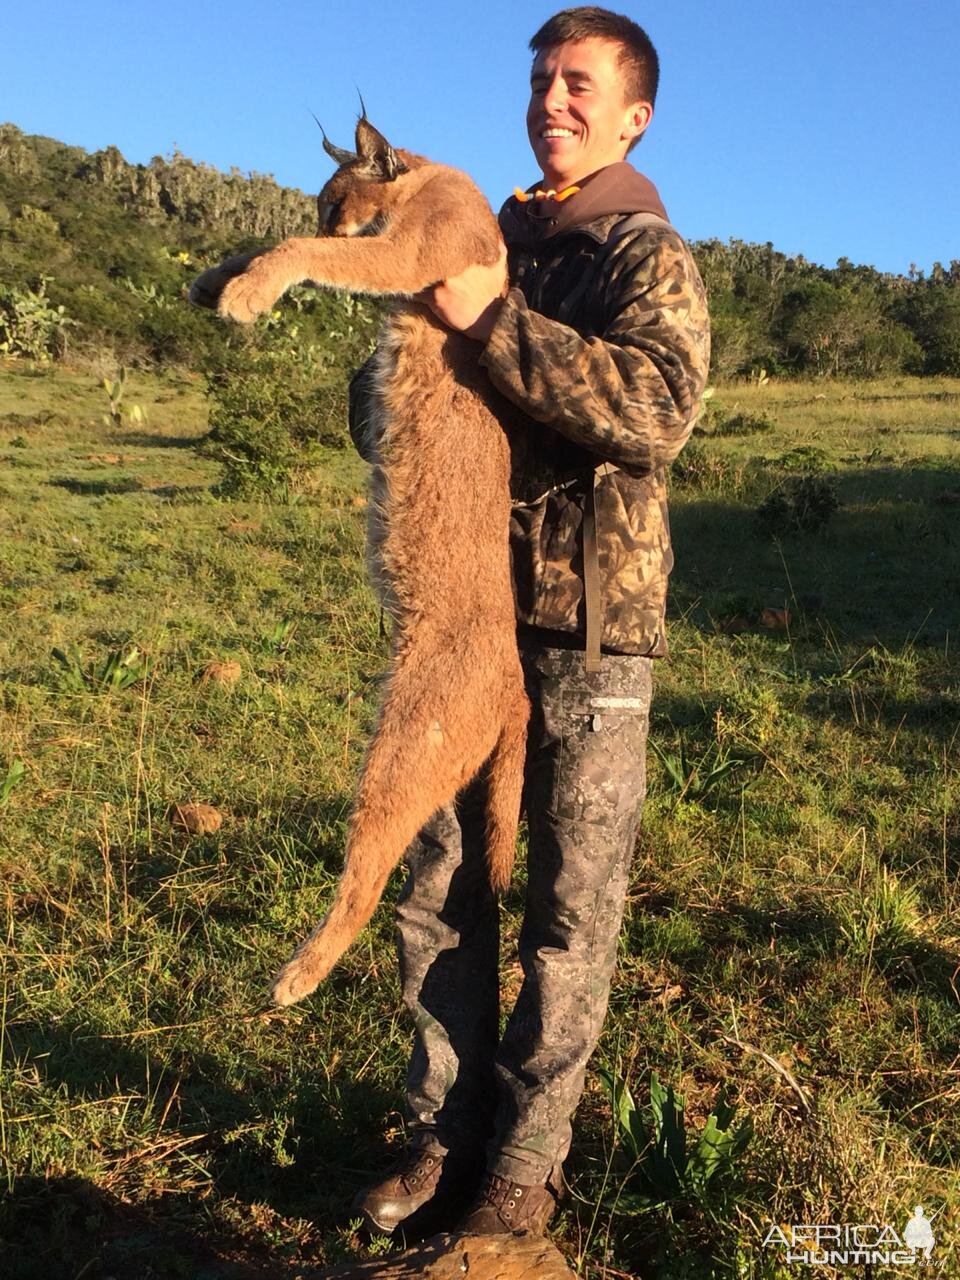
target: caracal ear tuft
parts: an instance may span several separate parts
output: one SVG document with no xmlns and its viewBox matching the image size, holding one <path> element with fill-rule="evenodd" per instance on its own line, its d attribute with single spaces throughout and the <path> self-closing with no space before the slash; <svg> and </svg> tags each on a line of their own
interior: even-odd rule
<svg viewBox="0 0 960 1280">
<path fill-rule="evenodd" d="M 315 121 L 323 136 L 323 147 L 326 153 L 340 166 L 357 160 L 357 156 L 352 152 L 338 147 L 330 142 L 321 123 L 312 110 L 310 113 Z"/>
<path fill-rule="evenodd" d="M 407 170 L 397 153 L 378 130 L 363 115 L 358 121 L 356 129 L 356 148 L 359 158 L 367 163 L 369 167 L 386 180 L 391 181 Z"/>
</svg>

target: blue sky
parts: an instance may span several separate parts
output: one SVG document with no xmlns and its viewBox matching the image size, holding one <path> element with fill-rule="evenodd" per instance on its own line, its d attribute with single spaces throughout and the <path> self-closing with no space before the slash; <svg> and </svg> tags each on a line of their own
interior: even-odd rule
<svg viewBox="0 0 960 1280">
<path fill-rule="evenodd" d="M 523 128 L 532 32 L 561 4 L 502 0 L 442 4 L 437 0 L 300 0 L 142 3 L 138 0 L 52 0 L 40 9 L 9 5 L 0 35 L 0 119 L 92 150 L 113 143 L 133 162 L 179 150 L 219 167 L 273 173 L 279 181 L 314 193 L 332 170 L 308 111 L 313 110 L 337 143 L 350 146 L 360 87 L 371 119 L 395 143 L 468 170 L 497 207 L 513 187 L 537 178 Z M 657 183 L 674 224 L 687 238 L 730 237 L 763 242 L 832 266 L 840 255 L 896 272 L 960 257 L 960 76 L 960 0 L 675 0 L 670 4 L 613 4 L 648 28 L 664 68 L 654 124 L 631 159 Z"/>
</svg>

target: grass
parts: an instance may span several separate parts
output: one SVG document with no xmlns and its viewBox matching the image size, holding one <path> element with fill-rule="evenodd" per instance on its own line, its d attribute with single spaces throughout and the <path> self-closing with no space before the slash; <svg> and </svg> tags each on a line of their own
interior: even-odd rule
<svg viewBox="0 0 960 1280">
<path fill-rule="evenodd" d="M 146 422 L 107 428 L 100 376 L 8 362 L 0 368 L 0 785 L 23 762 L 1 801 L 0 1235 L 10 1276 L 293 1276 L 383 1247 L 357 1237 L 348 1212 L 353 1193 L 389 1160 L 388 1143 L 399 1141 L 408 1029 L 400 1012 L 389 909 L 383 909 L 327 985 L 309 1003 L 281 1013 L 265 1008 L 266 980 L 321 910 L 335 881 L 353 784 L 385 651 L 363 572 L 362 464 L 332 452 L 309 490 L 287 505 L 224 503 L 209 494 L 217 472 L 190 447 L 205 426 L 202 395 L 190 377 L 129 374 L 124 399 L 146 409 Z M 574 1194 L 555 1238 L 582 1276 L 783 1279 L 793 1273 L 759 1243 L 771 1223 L 905 1222 L 916 1202 L 936 1213 L 940 1275 L 959 1275 L 960 1165 L 958 742 L 960 701 L 957 492 L 960 488 L 960 381 L 721 386 L 725 409 L 772 419 L 762 434 L 698 436 L 705 466 L 671 496 L 675 548 L 669 659 L 658 665 L 648 797 L 608 1019 L 596 1060 L 645 1102 L 652 1072 L 684 1097 L 686 1123 L 699 1135 L 722 1085 L 755 1134 L 727 1177 L 629 1214 L 631 1172 L 600 1075 L 589 1074 L 568 1171 Z M 841 505 L 821 531 L 768 539 L 752 514 L 784 476 L 813 468 L 834 486 Z M 138 649 L 145 673 L 135 683 L 67 679 L 51 650 L 75 648 L 86 673 Z M 225 816 L 218 834 L 187 838 L 166 821 L 170 804 L 213 803 Z M 505 980 L 513 990 L 523 870 L 505 905 Z M 209 661 L 239 661 L 243 675 L 230 688 L 197 678 Z"/>
</svg>

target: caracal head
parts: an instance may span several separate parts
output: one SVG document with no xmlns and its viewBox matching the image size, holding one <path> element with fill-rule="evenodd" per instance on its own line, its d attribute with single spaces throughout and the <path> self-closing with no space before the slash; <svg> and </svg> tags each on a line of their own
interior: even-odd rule
<svg viewBox="0 0 960 1280">
<path fill-rule="evenodd" d="M 318 236 L 366 236 L 379 234 L 385 226 L 391 211 L 402 197 L 403 176 L 426 162 L 421 157 L 394 149 L 377 129 L 362 114 L 356 126 L 355 152 L 350 152 L 332 145 L 324 134 L 323 147 L 340 166 L 318 195 Z"/>
</svg>

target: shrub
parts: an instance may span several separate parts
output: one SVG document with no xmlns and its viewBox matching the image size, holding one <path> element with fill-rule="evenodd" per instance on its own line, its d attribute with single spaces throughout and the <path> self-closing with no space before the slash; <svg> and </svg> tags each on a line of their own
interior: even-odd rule
<svg viewBox="0 0 960 1280">
<path fill-rule="evenodd" d="M 831 464 L 826 451 L 819 447 L 810 445 L 799 445 L 773 460 L 773 466 L 786 471 L 801 471 L 805 473 L 818 472 L 828 468 Z"/>
<path fill-rule="evenodd" d="M 737 488 L 742 478 L 739 471 L 733 472 L 729 463 L 724 459 L 714 455 L 697 441 L 690 441 L 672 465 L 670 474 L 674 484 L 681 488 L 718 492 Z"/>
<path fill-rule="evenodd" d="M 223 469 L 218 491 L 221 495 L 288 495 L 300 476 L 317 462 L 324 449 L 342 449 L 349 441 L 347 426 L 347 377 L 374 349 L 382 304 L 337 291 L 300 287 L 290 290 L 282 305 L 263 317 L 252 329 L 226 338 L 226 348 L 208 358 L 205 371 L 211 430 L 201 445 L 201 452 L 220 461 Z"/>
<path fill-rule="evenodd" d="M 271 495 L 277 498 L 289 494 L 298 473 L 314 465 L 321 447 L 342 448 L 346 442 L 346 393 L 341 383 L 325 381 L 313 362 L 287 346 L 259 351 L 247 347 L 231 349 L 206 375 L 210 431 L 201 444 L 201 452 L 220 461 L 222 470 L 218 493 L 233 496 Z"/>
<path fill-rule="evenodd" d="M 55 306 L 46 295 L 46 287 L 50 277 L 41 276 L 35 289 L 13 287 L 0 285 L 0 353 L 43 361 L 53 358 L 61 359 L 66 351 L 66 330 L 76 322 L 67 316 L 63 305 Z"/>
<path fill-rule="evenodd" d="M 768 536 L 777 537 L 799 532 L 819 532 L 826 526 L 839 504 L 833 484 L 819 475 L 807 474 L 788 478 L 761 504 L 756 513 L 760 530 Z"/>
</svg>

